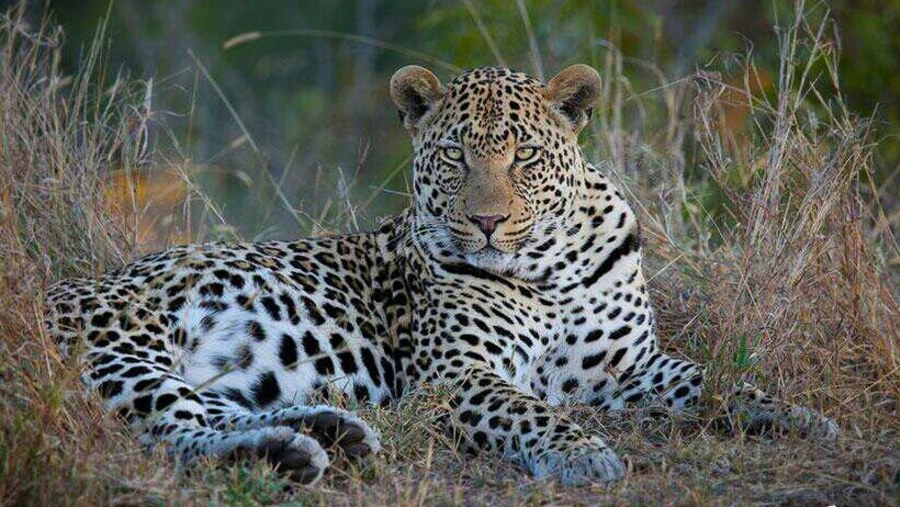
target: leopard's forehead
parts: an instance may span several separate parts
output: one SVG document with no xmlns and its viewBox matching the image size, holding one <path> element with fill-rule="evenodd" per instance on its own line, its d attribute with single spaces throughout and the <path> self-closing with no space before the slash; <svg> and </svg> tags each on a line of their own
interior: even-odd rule
<svg viewBox="0 0 900 507">
<path fill-rule="evenodd" d="M 469 70 L 459 75 L 447 85 L 443 107 L 443 120 L 433 126 L 443 139 L 459 142 L 474 150 L 502 151 L 517 143 L 529 142 L 547 122 L 543 93 L 545 87 L 542 82 L 526 74 L 503 68 L 489 67 Z"/>
<path fill-rule="evenodd" d="M 538 80 L 524 73 L 516 71 L 511 69 L 498 67 L 485 67 L 466 70 L 457 76 L 449 83 L 448 87 L 451 88 L 464 85 L 482 85 L 499 84 L 509 85 L 513 87 L 528 88 L 542 88 L 544 85 Z"/>
<path fill-rule="evenodd" d="M 457 77 L 447 85 L 446 108 L 464 112 L 482 120 L 491 119 L 504 109 L 510 110 L 507 119 L 517 121 L 523 118 L 523 111 L 539 107 L 543 100 L 542 91 L 545 89 L 543 83 L 525 74 L 502 68 L 480 68 L 465 72 Z"/>
</svg>

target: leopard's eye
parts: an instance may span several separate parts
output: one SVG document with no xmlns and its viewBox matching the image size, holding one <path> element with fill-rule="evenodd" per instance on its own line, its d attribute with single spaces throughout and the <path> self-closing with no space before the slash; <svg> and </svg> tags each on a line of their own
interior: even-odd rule
<svg viewBox="0 0 900 507">
<path fill-rule="evenodd" d="M 441 151 L 443 157 L 450 161 L 454 162 L 458 162 L 463 160 L 463 151 L 461 148 L 449 146 L 450 147 L 443 147 Z"/>
<path fill-rule="evenodd" d="M 538 148 L 534 147 L 522 147 L 517 150 L 515 156 L 515 161 L 518 163 L 526 163 L 536 159 L 539 152 Z"/>
</svg>

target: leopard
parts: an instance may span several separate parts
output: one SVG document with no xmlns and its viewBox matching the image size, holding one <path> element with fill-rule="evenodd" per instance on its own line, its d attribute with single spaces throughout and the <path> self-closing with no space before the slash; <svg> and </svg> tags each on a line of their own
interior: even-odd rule
<svg viewBox="0 0 900 507">
<path fill-rule="evenodd" d="M 464 71 L 444 85 L 433 72 L 414 64 L 399 69 L 390 80 L 390 95 L 412 144 L 411 201 L 406 209 L 369 232 L 257 243 L 207 243 L 175 246 L 99 276 L 58 281 L 46 290 L 46 328 L 66 357 L 76 356 L 83 369 L 83 381 L 147 448 L 159 445 L 183 463 L 250 455 L 266 459 L 301 483 L 316 483 L 338 455 L 365 460 L 381 451 L 381 436 L 354 411 L 321 401 L 336 393 L 358 406 L 393 406 L 421 386 L 445 386 L 451 393 L 445 420 L 465 446 L 495 454 L 537 477 L 573 486 L 614 482 L 626 476 L 626 464 L 603 437 L 579 425 L 564 408 L 583 404 L 600 413 L 636 406 L 657 406 L 677 415 L 697 410 L 703 395 L 704 369 L 695 362 L 666 353 L 660 345 L 642 260 L 639 218 L 603 164 L 589 163 L 578 141 L 587 125 L 604 86 L 599 73 L 588 65 L 569 65 L 547 82 L 507 68 L 487 67 Z M 743 382 L 730 392 L 727 415 L 745 426 L 796 431 L 807 437 L 833 440 L 839 432 L 834 421 L 815 410 L 783 401 Z"/>
</svg>

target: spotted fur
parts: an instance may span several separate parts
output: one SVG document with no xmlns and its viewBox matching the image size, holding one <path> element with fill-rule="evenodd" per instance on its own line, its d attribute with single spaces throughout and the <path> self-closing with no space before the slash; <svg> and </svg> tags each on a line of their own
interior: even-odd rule
<svg viewBox="0 0 900 507">
<path fill-rule="evenodd" d="M 641 263 L 640 233 L 634 211 L 602 171 L 585 160 L 576 141 L 599 94 L 600 78 L 590 67 L 574 65 L 546 84 L 523 74 L 493 67 L 466 72 L 445 86 L 421 67 L 404 67 L 393 77 L 390 90 L 414 145 L 414 201 L 408 210 L 371 233 L 283 242 L 178 246 L 94 279 L 65 280 L 49 288 L 47 322 L 55 341 L 85 362 L 85 382 L 102 396 L 107 407 L 130 421 L 146 444 L 162 442 L 183 459 L 253 453 L 269 457 L 304 482 L 316 481 L 330 463 L 326 448 L 337 446 L 354 458 L 376 453 L 380 446 L 377 434 L 355 415 L 332 407 L 307 405 L 317 394 L 334 388 L 361 402 L 389 403 L 424 382 L 454 387 L 452 423 L 476 447 L 494 449 L 539 477 L 553 476 L 570 485 L 622 478 L 626 468 L 604 441 L 554 410 L 554 406 L 582 402 L 606 411 L 637 403 L 659 403 L 677 412 L 693 406 L 701 396 L 702 372 L 694 363 L 667 355 L 659 347 Z M 762 425 L 799 428 L 830 438 L 837 432 L 833 422 L 808 409 L 782 403 L 747 385 L 736 390 L 732 413 Z"/>
</svg>

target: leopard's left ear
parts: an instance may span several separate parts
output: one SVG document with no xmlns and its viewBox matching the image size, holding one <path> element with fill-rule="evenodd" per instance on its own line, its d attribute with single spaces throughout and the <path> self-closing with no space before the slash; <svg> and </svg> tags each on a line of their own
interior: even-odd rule
<svg viewBox="0 0 900 507">
<path fill-rule="evenodd" d="M 600 95 L 602 82 L 599 73 L 589 65 L 577 64 L 565 68 L 549 81 L 544 91 L 545 98 L 568 120 L 576 134 L 582 130 L 590 120 L 593 108 Z"/>
</svg>

